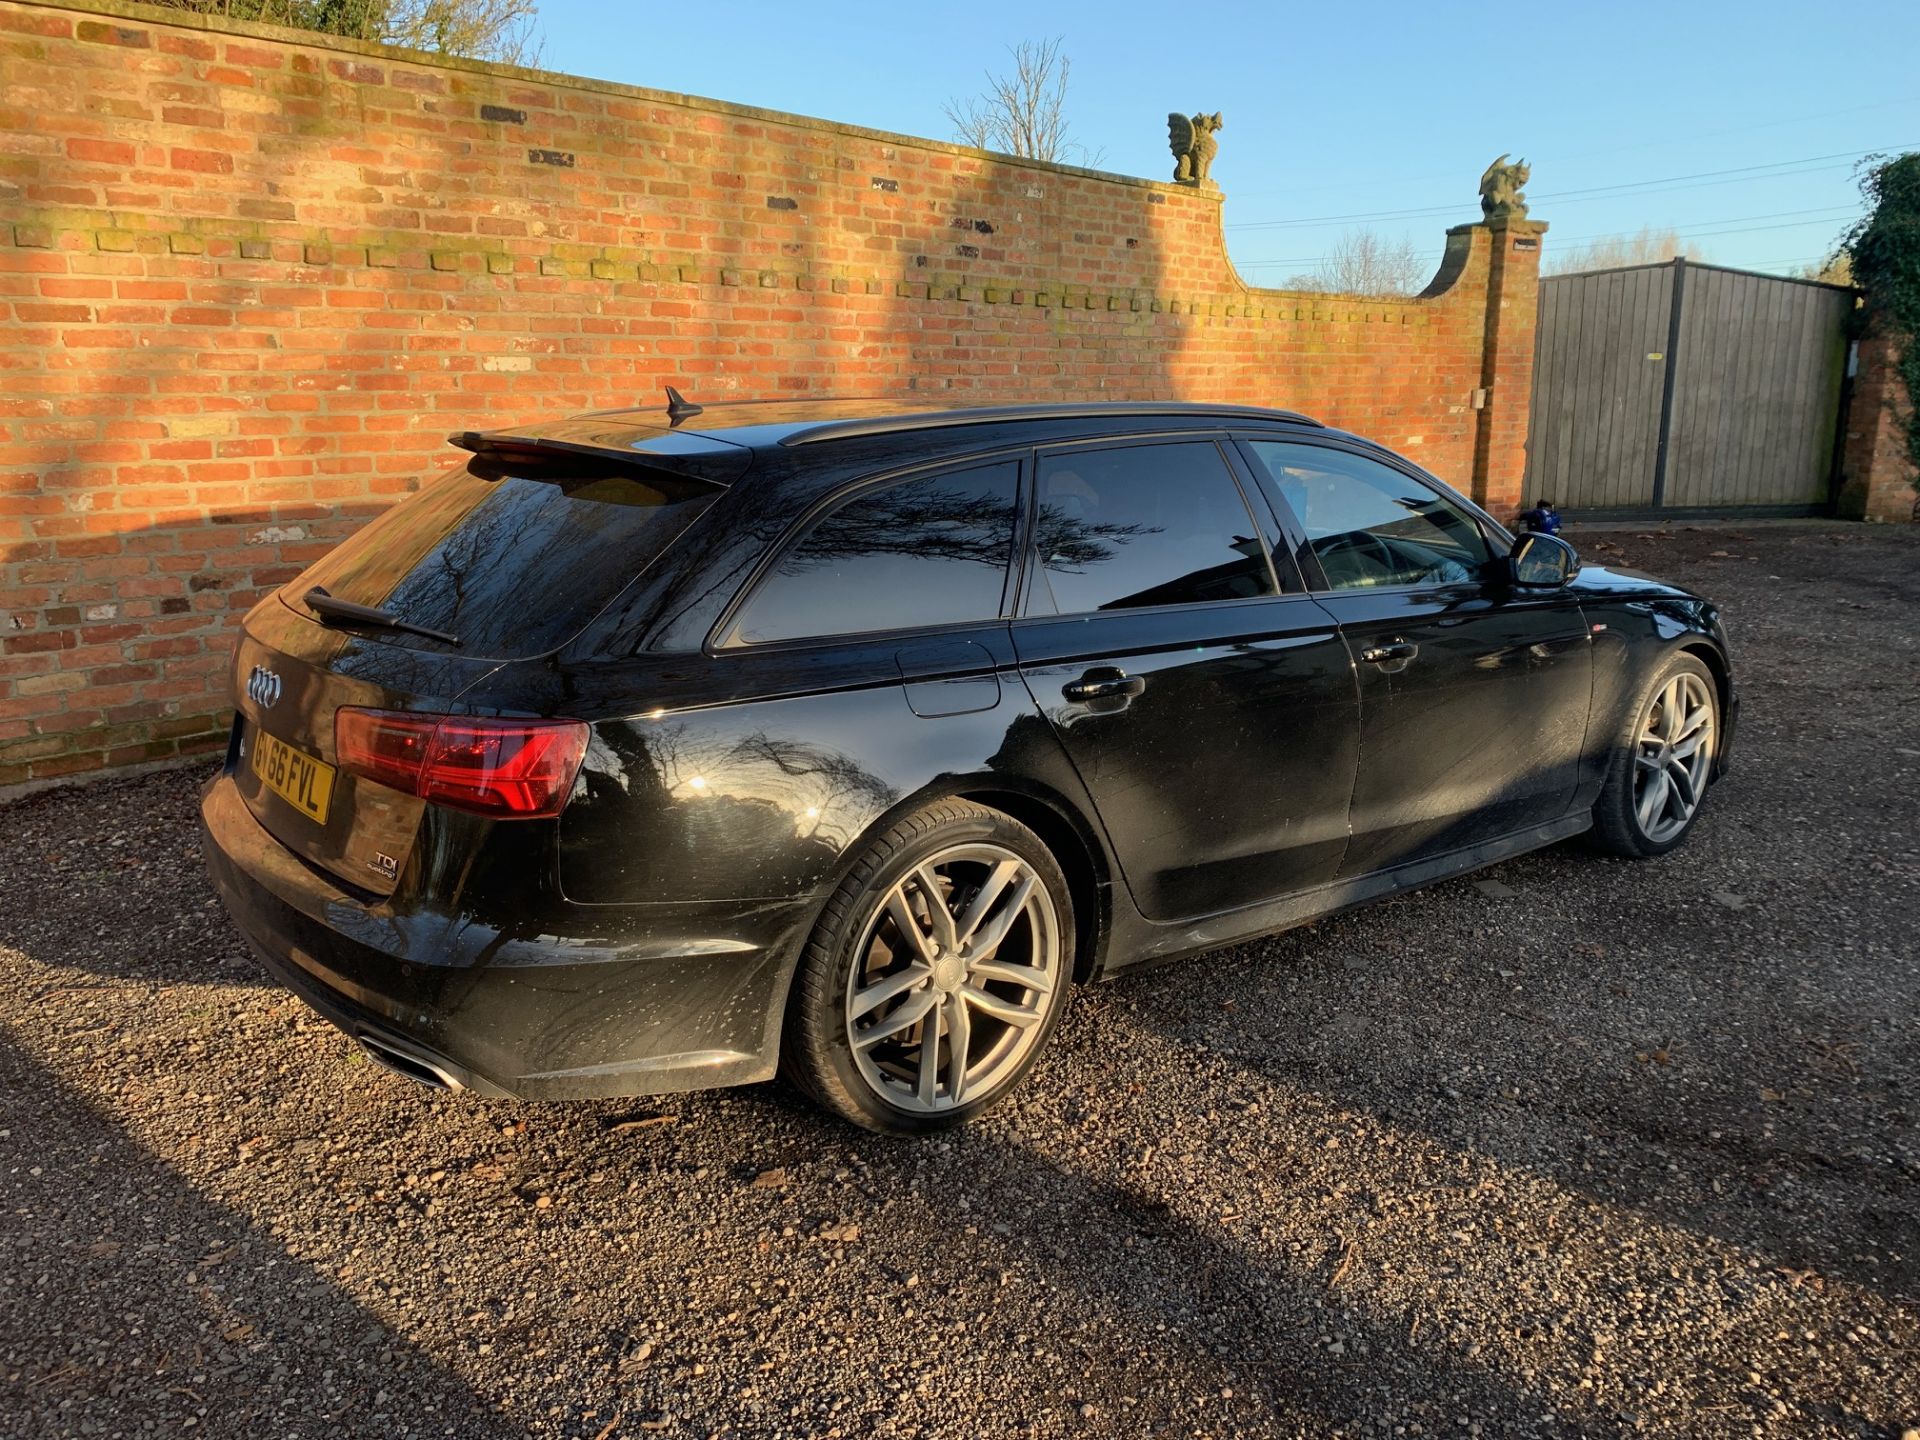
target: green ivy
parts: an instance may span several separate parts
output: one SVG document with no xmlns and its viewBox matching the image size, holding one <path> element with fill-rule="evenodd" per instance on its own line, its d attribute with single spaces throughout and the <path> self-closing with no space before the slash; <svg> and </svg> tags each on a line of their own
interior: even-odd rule
<svg viewBox="0 0 1920 1440">
<path fill-rule="evenodd" d="M 1906 154 L 1871 166 L 1862 178 L 1862 193 L 1871 208 L 1842 243 L 1851 260 L 1854 283 L 1863 288 L 1878 324 L 1884 326 L 1902 353 L 1896 368 L 1910 401 L 1906 429 L 1906 448 L 1916 470 L 1920 470 L 1920 154 Z"/>
</svg>

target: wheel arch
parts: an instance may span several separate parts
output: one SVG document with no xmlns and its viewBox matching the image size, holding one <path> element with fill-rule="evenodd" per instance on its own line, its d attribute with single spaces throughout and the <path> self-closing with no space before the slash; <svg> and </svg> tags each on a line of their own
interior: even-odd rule
<svg viewBox="0 0 1920 1440">
<path fill-rule="evenodd" d="M 1731 724 L 1733 697 L 1731 669 L 1726 656 L 1716 644 L 1706 638 L 1696 638 L 1685 641 L 1677 647 L 1679 653 L 1690 655 L 1702 662 L 1713 677 L 1719 709 L 1720 722 L 1723 728 Z M 1716 778 L 1725 772 L 1725 750 L 1716 750 L 1710 776 Z"/>
<path fill-rule="evenodd" d="M 1045 843 L 1068 880 L 1075 921 L 1074 980 L 1084 982 L 1099 974 L 1111 921 L 1111 884 L 1104 851 L 1084 821 L 1064 800 L 1030 791 L 988 785 L 963 787 L 950 792 L 951 796 L 1000 811 L 1027 826 Z"/>
<path fill-rule="evenodd" d="M 941 800 L 958 799 L 996 810 L 1024 824 L 1045 843 L 1068 880 L 1075 921 L 1074 980 L 1087 982 L 1101 974 L 1112 921 L 1112 863 L 1088 818 L 1064 796 L 1036 782 L 1010 782 L 1008 776 L 947 776 L 912 793 L 875 817 L 841 853 L 830 878 L 821 886 L 822 901 L 836 889 L 873 840 L 903 818 Z"/>
</svg>

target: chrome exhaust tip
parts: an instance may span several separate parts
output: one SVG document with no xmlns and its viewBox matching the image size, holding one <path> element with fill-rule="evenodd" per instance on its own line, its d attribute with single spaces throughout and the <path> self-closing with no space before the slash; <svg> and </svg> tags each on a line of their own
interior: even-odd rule
<svg viewBox="0 0 1920 1440">
<path fill-rule="evenodd" d="M 426 1056 L 399 1049 L 376 1037 L 360 1034 L 355 1037 L 361 1046 L 377 1063 L 398 1074 L 432 1088 L 458 1091 L 466 1088 L 460 1079 Z"/>
</svg>

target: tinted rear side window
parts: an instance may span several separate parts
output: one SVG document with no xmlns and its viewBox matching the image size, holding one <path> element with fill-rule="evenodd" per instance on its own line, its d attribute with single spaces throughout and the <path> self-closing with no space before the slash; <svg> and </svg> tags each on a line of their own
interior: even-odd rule
<svg viewBox="0 0 1920 1440">
<path fill-rule="evenodd" d="M 475 459 L 468 468 L 428 485 L 350 538 L 290 586 L 284 598 L 297 609 L 306 590 L 321 585 L 335 597 L 382 609 L 404 620 L 460 637 L 462 654 L 505 660 L 551 651 L 577 633 L 685 528 L 718 491 L 713 487 L 634 467 L 575 462 L 505 466 Z M 365 629 L 354 632 L 380 643 L 443 650 L 442 642 L 404 632 Z"/>
<path fill-rule="evenodd" d="M 1028 613 L 1059 614 L 1257 597 L 1275 593 L 1272 574 L 1255 522 L 1223 457 L 1212 441 L 1100 449 L 1047 457 L 1040 462 L 1034 536 L 1040 571 L 1027 607 Z"/>
<path fill-rule="evenodd" d="M 920 478 L 858 493 L 813 524 L 778 560 L 746 602 L 735 637 L 753 643 L 992 620 L 1000 615 L 1014 529 L 1018 466 L 1012 461 Z"/>
</svg>

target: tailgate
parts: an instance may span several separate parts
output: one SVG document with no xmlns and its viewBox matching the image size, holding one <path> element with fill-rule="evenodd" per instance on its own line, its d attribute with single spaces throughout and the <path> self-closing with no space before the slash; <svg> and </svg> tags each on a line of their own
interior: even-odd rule
<svg viewBox="0 0 1920 1440">
<path fill-rule="evenodd" d="M 251 812 L 288 850 L 358 889 L 384 896 L 394 891 L 411 851 L 426 802 L 339 769 L 334 752 L 334 714 L 343 704 L 391 710 L 447 711 L 460 693 L 496 666 L 495 662 L 434 655 L 387 646 L 304 619 L 271 597 L 249 615 L 235 652 L 233 686 L 237 715 L 235 783 Z"/>
</svg>

